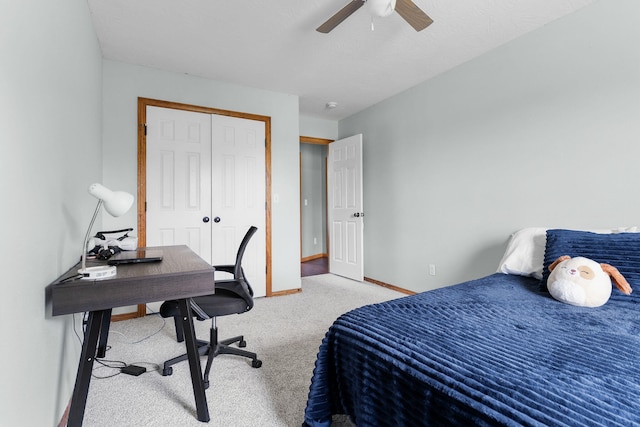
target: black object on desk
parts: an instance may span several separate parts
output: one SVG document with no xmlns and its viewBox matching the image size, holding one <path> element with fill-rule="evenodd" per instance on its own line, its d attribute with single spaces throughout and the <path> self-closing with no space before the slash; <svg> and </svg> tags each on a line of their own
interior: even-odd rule
<svg viewBox="0 0 640 427">
<path fill-rule="evenodd" d="M 192 380 L 198 420 L 205 422 L 210 420 L 199 356 L 197 346 L 189 298 L 214 293 L 214 268 L 203 260 L 186 246 L 164 246 L 150 249 L 161 249 L 163 253 L 163 261 L 154 263 L 140 263 L 118 266 L 116 276 L 102 280 L 68 280 L 76 275 L 79 263 L 47 287 L 46 292 L 50 302 L 52 316 L 83 312 L 89 312 L 69 414 L 68 427 L 82 426 L 94 358 L 105 355 L 112 308 L 173 299 L 178 301 L 182 316 L 186 347 Z"/>
<path fill-rule="evenodd" d="M 156 262 L 161 261 L 163 257 L 163 251 L 156 249 L 139 248 L 132 251 L 122 251 L 109 258 L 108 263 L 110 265 L 118 265 L 136 263 Z"/>
</svg>

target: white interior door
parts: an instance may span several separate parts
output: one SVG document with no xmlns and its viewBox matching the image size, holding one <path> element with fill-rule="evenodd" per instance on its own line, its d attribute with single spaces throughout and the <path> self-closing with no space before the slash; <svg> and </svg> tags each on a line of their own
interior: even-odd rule
<svg viewBox="0 0 640 427">
<path fill-rule="evenodd" d="M 329 144 L 328 165 L 328 220 L 330 231 L 330 252 L 329 267 L 330 273 L 339 275 L 360 281 L 364 280 L 363 249 L 363 214 L 362 163 L 362 133 Z"/>
<path fill-rule="evenodd" d="M 146 156 L 147 174 L 146 246 L 187 245 L 207 262 L 211 262 L 211 223 L 203 219 L 211 216 L 211 114 L 206 114 L 149 106 L 147 110 L 147 143 Z"/>
<path fill-rule="evenodd" d="M 246 250 L 243 260 L 243 268 L 248 281 L 251 285 L 255 296 L 266 296 L 266 203 L 265 124 L 261 121 L 218 115 L 212 115 L 212 216 L 214 220 L 212 227 L 213 260 L 215 264 L 233 264 L 239 244 L 251 225 L 258 227 Z"/>
<path fill-rule="evenodd" d="M 147 157 L 147 179 L 146 246 L 180 245 L 185 244 L 212 265 L 233 264 L 240 242 L 251 225 L 257 226 L 258 230 L 251 240 L 243 258 L 243 268 L 257 298 L 266 295 L 266 210 L 265 122 L 260 121 L 174 109 L 148 106 L 146 147 Z"/>
</svg>

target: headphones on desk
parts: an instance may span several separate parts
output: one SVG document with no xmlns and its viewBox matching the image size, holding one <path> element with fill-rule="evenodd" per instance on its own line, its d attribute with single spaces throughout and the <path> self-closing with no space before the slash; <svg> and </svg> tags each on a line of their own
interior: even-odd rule
<svg viewBox="0 0 640 427">
<path fill-rule="evenodd" d="M 101 260 L 107 260 L 112 256 L 124 250 L 133 250 L 137 249 L 137 237 L 128 235 L 134 228 L 128 228 L 124 229 L 109 231 L 99 231 L 93 238 L 94 247 L 87 253 Z M 123 233 L 125 233 L 122 236 L 109 238 L 105 235 Z"/>
<path fill-rule="evenodd" d="M 97 246 L 90 252 L 95 253 L 96 258 L 100 260 L 108 260 L 111 256 L 116 254 L 122 251 L 119 247 L 109 246 L 105 247 Z M 97 249 L 97 254 L 96 252 Z"/>
</svg>

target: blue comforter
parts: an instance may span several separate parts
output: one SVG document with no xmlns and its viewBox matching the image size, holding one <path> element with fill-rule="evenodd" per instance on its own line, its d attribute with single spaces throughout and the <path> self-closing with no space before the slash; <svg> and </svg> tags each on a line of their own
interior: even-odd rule
<svg viewBox="0 0 640 427">
<path fill-rule="evenodd" d="M 312 427 L 330 427 L 332 414 L 347 414 L 357 426 L 439 426 L 446 425 L 513 426 L 520 425 L 535 426 L 640 425 L 640 316 L 637 299 L 611 300 L 600 308 L 580 308 L 558 302 L 539 289 L 538 280 L 518 276 L 495 274 L 478 280 L 356 309 L 339 317 L 328 331 L 320 347 L 305 413 L 305 425 Z"/>
</svg>

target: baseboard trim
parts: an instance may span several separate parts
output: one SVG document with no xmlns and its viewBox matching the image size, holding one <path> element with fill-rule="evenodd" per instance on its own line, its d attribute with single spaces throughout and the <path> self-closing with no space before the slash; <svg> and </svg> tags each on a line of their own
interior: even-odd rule
<svg viewBox="0 0 640 427">
<path fill-rule="evenodd" d="M 125 313 L 113 315 L 111 317 L 111 322 L 115 322 L 119 321 L 128 320 L 140 317 L 138 313 L 139 312 L 131 312 L 129 313 Z"/>
<path fill-rule="evenodd" d="M 383 282 L 368 277 L 364 277 L 364 281 L 383 287 L 408 295 L 412 295 L 416 294 L 416 292 L 406 289 L 402 288 Z"/>
<path fill-rule="evenodd" d="M 286 290 L 282 291 L 272 292 L 271 297 L 273 297 L 284 296 L 293 294 L 300 293 L 302 292 L 302 288 L 296 288 L 294 289 Z"/>
<path fill-rule="evenodd" d="M 322 253 L 320 254 L 312 255 L 310 256 L 301 258 L 301 262 L 306 262 L 311 261 L 316 259 L 327 258 L 328 258 L 328 254 Z"/>
</svg>

